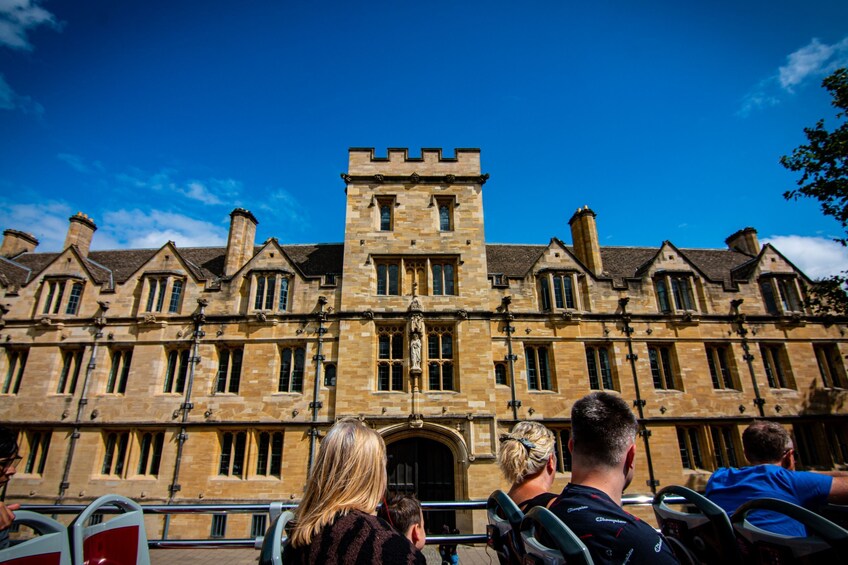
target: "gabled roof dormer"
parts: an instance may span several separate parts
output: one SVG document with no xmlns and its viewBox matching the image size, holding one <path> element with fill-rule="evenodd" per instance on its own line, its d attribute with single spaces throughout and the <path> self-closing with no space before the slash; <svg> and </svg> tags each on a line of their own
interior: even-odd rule
<svg viewBox="0 0 848 565">
<path fill-rule="evenodd" d="M 104 276 L 108 274 L 108 270 L 92 264 L 82 256 L 76 246 L 70 246 L 64 251 L 58 254 L 27 282 L 26 286 L 35 296 L 32 317 L 41 317 L 47 320 L 55 318 L 75 317 L 81 315 L 83 308 L 83 295 L 85 288 L 104 283 Z"/>
<path fill-rule="evenodd" d="M 305 277 L 295 261 L 291 259 L 275 238 L 270 238 L 259 248 L 251 259 L 238 271 L 234 274 L 232 279 L 241 289 L 242 303 L 238 310 L 243 313 L 253 313 L 262 321 L 269 315 L 285 313 L 292 311 L 292 290 L 296 283 L 304 281 Z"/>
</svg>

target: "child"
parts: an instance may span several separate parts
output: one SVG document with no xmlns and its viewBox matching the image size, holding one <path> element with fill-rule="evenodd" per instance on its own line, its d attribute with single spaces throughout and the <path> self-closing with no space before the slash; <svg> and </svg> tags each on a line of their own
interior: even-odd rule
<svg viewBox="0 0 848 565">
<path fill-rule="evenodd" d="M 391 493 L 384 502 L 380 514 L 387 522 L 408 539 L 419 551 L 424 548 L 426 541 L 423 513 L 420 503 L 414 495 L 408 495 L 397 493 Z"/>
</svg>

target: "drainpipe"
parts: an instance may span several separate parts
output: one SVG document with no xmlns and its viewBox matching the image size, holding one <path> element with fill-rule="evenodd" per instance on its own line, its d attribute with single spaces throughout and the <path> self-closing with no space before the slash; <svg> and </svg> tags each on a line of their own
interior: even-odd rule
<svg viewBox="0 0 848 565">
<path fill-rule="evenodd" d="M 515 332 L 515 328 L 511 323 L 514 319 L 514 315 L 508 310 L 511 303 L 511 296 L 504 296 L 502 299 L 502 304 L 504 315 L 505 325 L 504 330 L 506 334 L 508 353 L 506 359 L 508 363 L 510 384 L 511 400 L 508 405 L 512 410 L 513 416 L 513 420 L 518 420 L 518 409 L 522 404 L 520 400 L 516 400 L 514 363 L 518 358 L 513 352 L 511 335 Z"/>
<path fill-rule="evenodd" d="M 761 418 L 765 416 L 764 411 L 765 400 L 761 397 L 755 375 L 753 364 L 754 357 L 750 352 L 750 346 L 747 337 L 748 329 L 744 327 L 746 320 L 746 315 L 739 312 L 739 307 L 744 300 L 740 298 L 730 302 L 734 312 L 734 322 L 736 326 L 735 332 L 741 337 L 741 343 L 744 353 L 743 358 L 747 364 L 755 396 L 754 402 L 759 412 Z"/>
<path fill-rule="evenodd" d="M 106 324 L 105 312 L 109 309 L 109 302 L 98 302 L 102 314 L 94 319 L 94 325 L 96 329 L 93 339 L 91 353 L 84 377 L 81 395 L 78 402 L 73 431 L 71 435 L 69 447 L 65 462 L 62 480 L 60 484 L 56 504 L 62 504 L 66 492 L 69 487 L 69 478 L 77 441 L 80 436 L 80 425 L 85 408 L 88 403 L 87 392 L 91 376 L 96 367 L 96 358 L 98 351 L 98 339 L 103 337 L 102 329 Z"/>
<path fill-rule="evenodd" d="M 638 357 L 633 350 L 632 335 L 635 330 L 630 324 L 631 316 L 626 311 L 626 307 L 629 301 L 629 297 L 621 297 L 619 303 L 628 351 L 627 359 L 629 360 L 633 379 L 636 397 L 634 404 L 637 408 L 641 428 L 639 432 L 643 439 L 649 476 L 649 479 L 646 484 L 650 487 L 652 493 L 656 494 L 656 489 L 660 483 L 655 477 L 649 439 L 651 435 L 651 431 L 647 429 L 644 419 L 644 408 L 646 401 L 641 398 L 639 383 L 637 378 L 636 363 Z"/>
<path fill-rule="evenodd" d="M 316 362 L 314 379 L 313 396 L 313 401 L 308 405 L 312 412 L 312 425 L 309 432 L 310 437 L 307 476 L 311 471 L 314 459 L 316 441 L 319 432 L 317 426 L 318 414 L 323 405 L 319 398 L 320 388 L 320 377 L 324 359 L 323 350 L 323 336 L 327 331 L 323 324 L 327 319 L 327 313 L 323 310 L 328 301 L 325 296 L 319 296 L 318 302 L 319 304 L 317 337 L 317 350 L 316 354 L 313 358 Z"/>
<path fill-rule="evenodd" d="M 196 364 L 200 362 L 199 351 L 199 343 L 206 333 L 201 329 L 206 319 L 204 309 L 208 304 L 208 300 L 202 298 L 197 300 L 199 307 L 198 311 L 193 315 L 194 329 L 192 336 L 192 350 L 190 360 L 188 380 L 186 384 L 184 401 L 175 413 L 181 412 L 181 428 L 178 437 L 177 451 L 172 482 L 168 487 L 169 493 L 167 504 L 172 504 L 176 495 L 181 489 L 179 482 L 179 475 L 184 445 L 188 438 L 187 425 L 189 414 L 193 407 L 191 396 Z M 170 514 L 166 514 L 163 529 L 163 539 L 167 539 L 170 521 Z"/>
</svg>

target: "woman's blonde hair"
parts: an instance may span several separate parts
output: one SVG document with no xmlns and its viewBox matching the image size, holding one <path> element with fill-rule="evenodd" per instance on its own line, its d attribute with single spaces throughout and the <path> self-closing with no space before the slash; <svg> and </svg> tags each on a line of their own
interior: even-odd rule
<svg viewBox="0 0 848 565">
<path fill-rule="evenodd" d="M 498 465 L 506 479 L 515 484 L 522 482 L 525 478 L 538 472 L 545 466 L 553 453 L 555 448 L 554 434 L 539 422 L 523 421 L 516 424 L 510 433 L 501 435 L 498 457 Z"/>
<path fill-rule="evenodd" d="M 345 514 L 351 510 L 359 510 L 366 513 L 373 513 L 386 490 L 386 452 L 384 440 L 379 434 L 354 419 L 342 419 L 331 428 L 322 442 L 305 490 L 304 496 L 296 511 L 296 524 L 290 543 L 295 547 L 309 544 L 324 526 L 331 524 L 337 514 Z"/>
</svg>

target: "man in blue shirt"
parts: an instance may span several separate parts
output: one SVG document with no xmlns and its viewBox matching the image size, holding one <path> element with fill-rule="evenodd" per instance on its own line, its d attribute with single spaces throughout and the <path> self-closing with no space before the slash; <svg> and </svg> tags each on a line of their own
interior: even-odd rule
<svg viewBox="0 0 848 565">
<path fill-rule="evenodd" d="M 652 527 L 622 509 L 621 502 L 623 492 L 633 479 L 636 450 L 635 440 L 639 428 L 637 420 L 629 405 L 619 396 L 604 392 L 596 392 L 586 396 L 576 402 L 572 410 L 572 430 L 569 446 L 572 456 L 572 479 L 550 508 L 585 544 L 596 564 L 671 565 L 679 563 L 663 536 Z"/>
<path fill-rule="evenodd" d="M 744 431 L 742 440 L 745 456 L 751 466 L 743 468 L 720 468 L 713 473 L 706 487 L 706 496 L 725 510 L 730 515 L 746 501 L 761 498 L 777 498 L 815 511 L 818 507 L 827 502 L 842 504 L 848 503 L 848 477 L 801 471 L 795 471 L 794 449 L 789 433 L 779 424 L 766 421 L 755 421 Z M 757 511 L 749 515 L 749 521 L 757 527 L 779 534 L 803 537 L 807 535 L 802 524 L 781 514 L 767 511 Z"/>
</svg>

